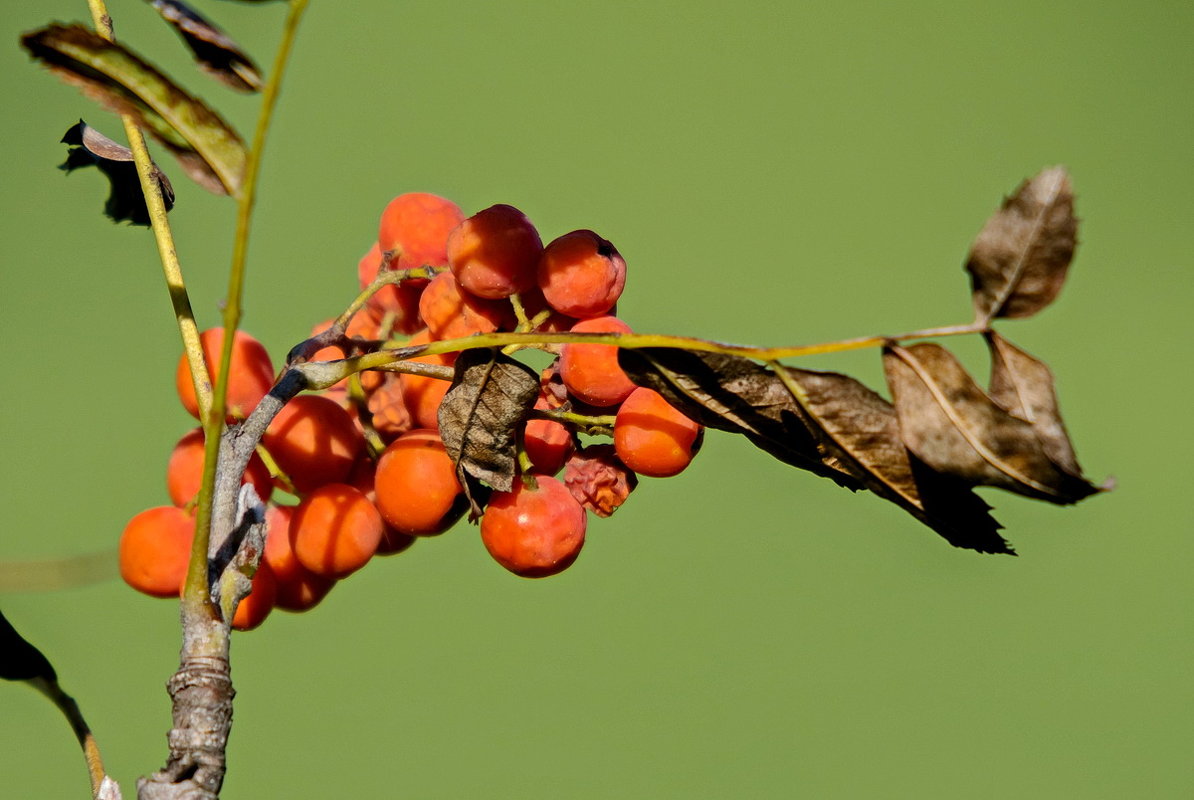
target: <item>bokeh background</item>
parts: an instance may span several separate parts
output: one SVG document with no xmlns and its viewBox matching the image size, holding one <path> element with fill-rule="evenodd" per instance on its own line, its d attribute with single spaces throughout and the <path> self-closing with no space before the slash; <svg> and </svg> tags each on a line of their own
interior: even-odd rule
<svg viewBox="0 0 1194 800">
<path fill-rule="evenodd" d="M 359 2 L 311 4 L 269 145 L 252 248 L 244 324 L 279 356 L 353 296 L 356 265 L 390 196 L 415 189 L 443 193 L 471 212 L 500 201 L 523 207 L 546 237 L 589 226 L 617 243 L 631 267 L 621 313 L 636 328 L 760 344 L 793 344 L 969 321 L 971 312 L 962 262 L 970 241 L 1004 194 L 1045 165 L 1066 163 L 1078 194 L 1081 247 L 1057 305 L 1000 330 L 1052 365 L 1078 455 L 1095 481 L 1114 474 L 1120 488 L 1065 510 L 989 492 L 1019 559 L 957 551 L 895 507 L 786 467 L 730 436 L 713 434 L 687 474 L 644 483 L 614 519 L 593 522 L 584 555 L 567 574 L 534 583 L 497 568 L 467 525 L 362 571 L 306 616 L 277 615 L 233 643 L 237 703 L 225 797 L 600 798 L 613 797 L 1170 798 L 1194 793 L 1191 686 L 1190 321 L 1194 227 L 1194 7 L 1187 2 L 744 2 Z M 59 558 L 111 549 L 130 515 L 163 501 L 166 454 L 191 423 L 172 394 L 178 342 L 149 234 L 102 218 L 103 183 L 94 173 L 60 174 L 62 133 L 81 116 L 116 137 L 120 124 L 28 61 L 16 38 L 52 19 L 86 20 L 83 0 L 3 5 L 0 89 L 5 115 L 0 222 L 3 376 L 0 561 Z M 110 769 L 126 786 L 163 762 L 170 709 L 163 684 L 177 664 L 177 609 L 110 580 L 51 592 L 4 592 L 3 612 L 51 657 L 97 731 Z M 85 797 L 83 761 L 60 715 L 26 686 L 0 685 L 0 781 L 5 797 Z M 234 206 L 193 187 L 163 155 L 179 194 L 172 220 L 201 325 L 218 324 Z M 146 3 L 111 0 L 118 35 L 250 131 L 256 102 L 201 77 Z M 197 3 L 268 66 L 285 4 Z M 877 353 L 865 352 L 805 362 L 880 383 Z M 957 343 L 978 374 L 986 372 L 980 347 Z"/>
</svg>

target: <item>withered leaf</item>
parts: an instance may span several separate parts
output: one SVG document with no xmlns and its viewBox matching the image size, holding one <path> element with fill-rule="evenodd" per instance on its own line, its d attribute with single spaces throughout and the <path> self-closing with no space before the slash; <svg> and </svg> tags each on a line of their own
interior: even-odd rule
<svg viewBox="0 0 1194 800">
<path fill-rule="evenodd" d="M 110 192 L 105 205 L 105 214 L 115 222 L 126 221 L 136 225 L 150 226 L 150 219 L 131 150 L 110 139 L 81 120 L 66 132 L 61 141 L 71 146 L 66 161 L 59 167 L 68 173 L 80 168 L 94 166 L 110 181 Z M 166 175 L 153 163 L 153 173 L 160 189 L 166 210 L 171 210 L 174 203 L 174 191 Z"/>
<path fill-rule="evenodd" d="M 48 660 L 39 650 L 20 635 L 0 611 L 0 678 L 11 681 L 20 680 L 34 680 L 41 679 L 50 683 L 56 683 L 57 677 L 54 669 Z"/>
<path fill-rule="evenodd" d="M 81 25 L 53 24 L 22 36 L 22 44 L 30 53 L 66 82 L 76 86 L 86 95 L 114 111 L 133 115 L 140 126 L 161 142 L 179 161 L 186 173 L 201 186 L 217 194 L 236 194 L 240 188 L 246 160 L 245 146 L 233 128 L 201 101 L 188 94 L 152 66 L 119 44 L 109 42 Z"/>
<path fill-rule="evenodd" d="M 1009 545 L 998 535 L 999 525 L 988 513 L 990 507 L 961 482 L 936 472 L 910 455 L 900 439 L 896 414 L 890 403 L 854 379 L 842 374 L 785 368 L 782 375 L 746 359 L 726 355 L 661 348 L 620 350 L 620 363 L 635 382 L 654 389 L 685 414 L 709 427 L 744 434 L 752 443 L 786 463 L 809 470 L 854 490 L 865 488 L 901 507 L 956 546 L 992 553 L 1013 553 Z"/>
<path fill-rule="evenodd" d="M 441 403 L 438 414 L 440 433 L 449 456 L 456 465 L 458 478 L 468 494 L 474 518 L 482 513 L 474 482 L 483 481 L 497 491 L 511 491 L 517 472 L 517 430 L 527 418 L 540 390 L 539 375 L 528 366 L 495 349 L 475 348 L 461 353 L 456 362 L 452 385 Z"/>
<path fill-rule="evenodd" d="M 993 331 L 985 334 L 991 358 L 991 371 L 989 391 L 992 400 L 1007 412 L 1030 423 L 1046 454 L 1052 461 L 1069 474 L 1081 475 L 1081 470 L 1060 414 L 1055 392 L 1053 375 L 1045 364 L 1013 345 Z"/>
<path fill-rule="evenodd" d="M 1021 318 L 1033 315 L 1053 301 L 1061 289 L 1076 246 L 1077 221 L 1073 212 L 1073 196 L 1068 174 L 1062 166 L 1047 168 L 1019 186 L 1013 195 L 1005 199 L 1000 210 L 990 217 L 974 242 L 965 267 L 970 275 L 977 322 L 985 325 L 995 318 Z"/>
<path fill-rule="evenodd" d="M 219 81 L 236 90 L 246 92 L 256 92 L 262 89 L 262 78 L 258 69 L 246 53 L 225 33 L 180 0 L 148 0 L 166 21 L 173 26 L 191 50 L 199 66 Z"/>
<path fill-rule="evenodd" d="M 924 342 L 906 348 L 890 344 L 884 351 L 884 367 L 897 410 L 901 435 L 908 448 L 935 471 L 954 477 L 970 485 L 988 485 L 1057 504 L 1071 504 L 1099 490 L 1085 479 L 1052 459 L 1031 423 L 1008 412 L 995 403 L 973 380 L 951 353 L 939 344 Z"/>
<path fill-rule="evenodd" d="M 783 462 L 816 473 L 852 490 L 864 488 L 848 471 L 826 463 L 805 423 L 799 406 L 772 371 L 748 359 L 714 353 L 690 351 L 677 348 L 621 349 L 617 352 L 620 366 L 634 382 L 659 392 L 672 405 L 690 418 L 706 427 L 744 435 L 757 446 Z"/>
</svg>

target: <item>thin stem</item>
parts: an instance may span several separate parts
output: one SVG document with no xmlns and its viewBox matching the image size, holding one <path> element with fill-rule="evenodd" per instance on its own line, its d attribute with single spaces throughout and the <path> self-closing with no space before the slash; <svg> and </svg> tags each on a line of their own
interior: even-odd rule
<svg viewBox="0 0 1194 800">
<path fill-rule="evenodd" d="M 255 204 L 262 155 L 297 29 L 307 5 L 307 0 L 290 0 L 289 10 L 271 72 L 265 85 L 253 142 L 246 159 L 245 172 L 238 197 L 238 212 L 228 289 L 223 315 L 224 336 L 211 413 L 204 417 L 205 443 L 205 460 L 196 516 L 196 533 L 184 593 L 184 607 L 211 609 L 207 580 L 207 557 L 210 540 L 211 514 L 211 497 L 215 483 L 219 446 L 226 408 L 227 386 L 236 331 L 239 326 L 250 229 Z"/>
<path fill-rule="evenodd" d="M 199 334 L 175 247 L 160 186 L 153 172 L 153 164 L 142 132 L 131 115 L 121 114 L 121 118 L 137 170 L 159 256 L 182 342 L 202 418 L 207 414 L 211 404 L 211 385 L 199 338 Z M 97 33 L 107 41 L 115 41 L 111 21 L 104 0 L 87 0 Z"/>
<path fill-rule="evenodd" d="M 88 771 L 93 797 L 97 797 L 107 775 L 96 739 L 85 720 L 75 700 L 63 691 L 57 681 L 38 678 L 30 683 L 55 704 L 68 720 L 82 749 Z"/>
</svg>

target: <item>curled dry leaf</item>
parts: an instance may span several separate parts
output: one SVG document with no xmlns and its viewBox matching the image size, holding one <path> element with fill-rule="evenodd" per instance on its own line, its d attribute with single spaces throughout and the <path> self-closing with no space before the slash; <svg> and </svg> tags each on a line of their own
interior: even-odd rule
<svg viewBox="0 0 1194 800">
<path fill-rule="evenodd" d="M 893 344 L 884 349 L 884 367 L 898 414 L 900 431 L 907 448 L 934 470 L 972 485 L 988 485 L 1057 504 L 1071 504 L 1099 491 L 1083 477 L 1050 457 L 1050 450 L 1058 450 L 1055 442 L 1047 449 L 1034 424 L 1001 408 L 978 386 L 950 352 L 938 344 L 925 342 L 905 348 Z M 1023 389 L 1021 393 L 1031 406 L 1041 409 L 1040 391 Z M 998 393 L 1008 402 L 1009 393 L 1002 385 Z M 1024 368 L 1018 374 L 1022 380 L 1030 371 Z M 1059 423 L 1055 408 L 1051 415 Z"/>
<path fill-rule="evenodd" d="M 61 141 L 71 146 L 66 161 L 59 167 L 68 173 L 83 167 L 94 166 L 110 181 L 110 192 L 105 205 L 105 214 L 115 222 L 126 221 L 137 225 L 150 226 L 150 219 L 131 150 L 110 139 L 81 120 L 66 132 Z M 152 168 L 167 211 L 172 209 L 174 202 L 174 191 L 166 175 L 153 163 Z"/>
<path fill-rule="evenodd" d="M 457 475 L 469 498 L 473 518 L 481 514 L 481 503 L 477 495 L 477 481 L 483 481 L 497 491 L 511 491 L 518 471 L 517 454 L 517 430 L 527 418 L 540 390 L 539 375 L 526 365 L 494 349 L 476 348 L 462 352 L 456 362 L 452 385 L 440 404 L 438 415 L 440 433 L 448 454 L 457 467 Z"/>
<path fill-rule="evenodd" d="M 188 94 L 155 68 L 121 45 L 106 40 L 81 25 L 53 24 L 22 36 L 22 43 L 29 53 L 66 82 L 76 86 L 86 95 L 114 111 L 133 115 L 141 127 L 155 137 L 176 157 L 186 173 L 201 186 L 217 194 L 236 194 L 240 188 L 246 160 L 245 146 L 233 128 L 201 101 Z"/>
<path fill-rule="evenodd" d="M 258 92 L 262 87 L 262 78 L 258 69 L 246 53 L 225 33 L 180 0 L 149 0 L 150 3 L 169 24 L 174 27 L 192 52 L 199 66 L 219 81 L 236 90 L 246 92 Z"/>
<path fill-rule="evenodd" d="M 1063 167 L 1052 167 L 1044 170 L 1021 185 L 988 220 L 974 242 L 965 267 L 970 275 L 977 323 L 985 325 L 995 318 L 1019 318 L 1031 316 L 1053 301 L 1061 289 L 1076 246 L 1077 221 L 1073 212 L 1073 196 L 1068 175 Z"/>
<path fill-rule="evenodd" d="M 857 381 L 843 374 L 784 368 L 780 373 L 739 357 L 664 348 L 620 350 L 620 363 L 634 381 L 659 391 L 675 408 L 708 427 L 744 434 L 752 443 L 784 462 L 808 470 L 855 490 L 864 488 L 900 506 L 956 546 L 992 553 L 1013 553 L 1009 545 L 998 535 L 999 525 L 989 514 L 989 506 L 962 482 L 935 471 L 907 452 L 900 437 L 896 414 L 890 403 Z"/>
</svg>

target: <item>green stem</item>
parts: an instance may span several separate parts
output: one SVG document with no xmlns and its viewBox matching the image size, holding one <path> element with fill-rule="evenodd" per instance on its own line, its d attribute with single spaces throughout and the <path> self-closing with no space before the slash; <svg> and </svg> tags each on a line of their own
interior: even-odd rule
<svg viewBox="0 0 1194 800">
<path fill-rule="evenodd" d="M 262 155 L 297 29 L 307 5 L 307 0 L 290 0 L 289 11 L 273 66 L 264 89 L 253 143 L 247 155 L 244 178 L 238 197 L 238 212 L 228 289 L 223 316 L 224 339 L 210 414 L 204 417 L 205 443 L 205 460 L 196 516 L 196 533 L 184 593 L 184 607 L 195 608 L 200 604 L 207 609 L 212 609 L 207 583 L 207 559 L 210 536 L 211 502 L 218 460 L 218 451 L 225 415 L 228 378 L 236 330 L 239 326 L 250 229 L 255 202 Z"/>
</svg>

